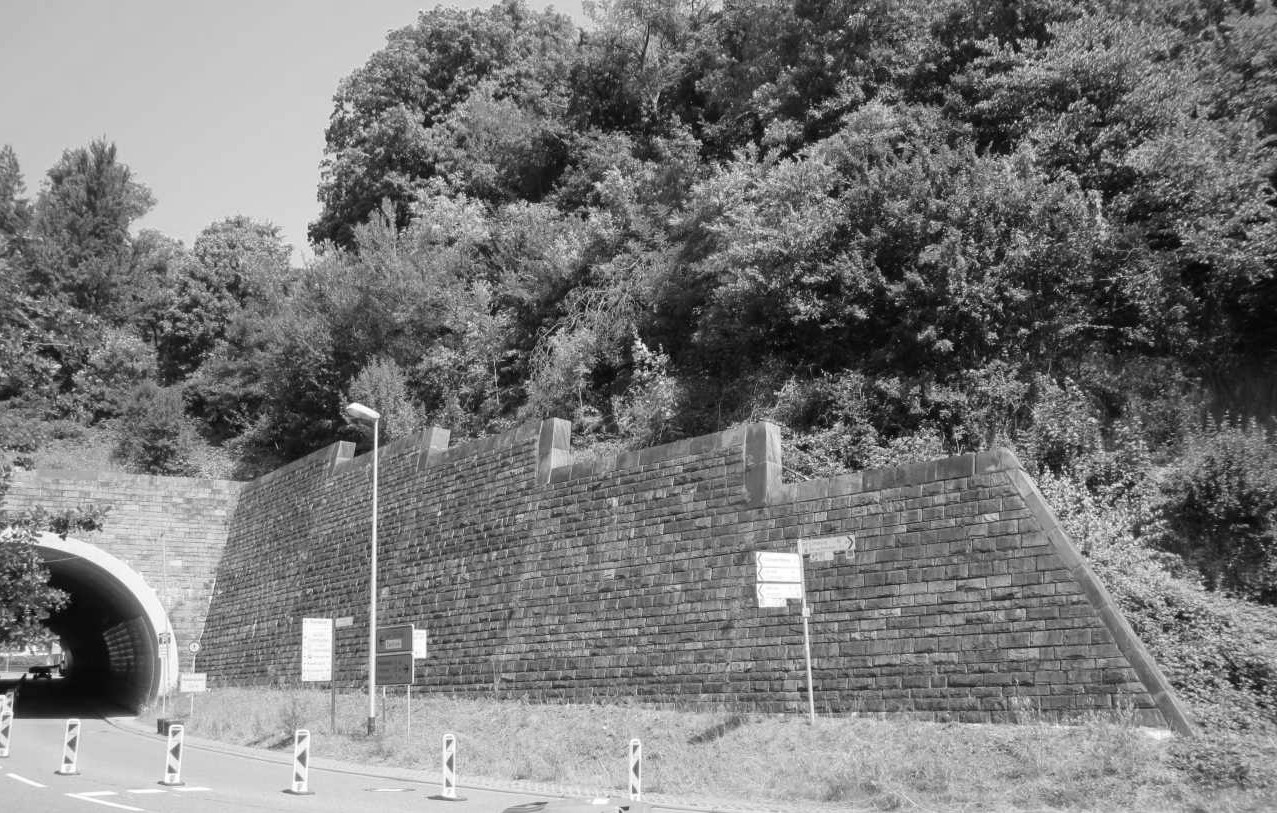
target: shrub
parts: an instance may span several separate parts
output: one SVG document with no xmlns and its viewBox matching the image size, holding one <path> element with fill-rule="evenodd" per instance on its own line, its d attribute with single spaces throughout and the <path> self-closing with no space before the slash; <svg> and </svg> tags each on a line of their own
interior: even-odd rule
<svg viewBox="0 0 1277 813">
<path fill-rule="evenodd" d="M 354 377 L 349 386 L 345 402 L 355 401 L 366 404 L 381 414 L 378 427 L 382 443 L 410 435 L 421 428 L 425 421 L 420 409 L 409 398 L 405 372 L 390 358 L 376 358 L 371 361 Z M 369 437 L 372 431 L 368 428 Z"/>
<path fill-rule="evenodd" d="M 1109 588 L 1137 635 L 1145 643 L 1178 693 L 1191 706 L 1195 719 L 1209 730 L 1277 730 L 1277 611 L 1203 590 L 1177 555 L 1150 547 L 1137 531 L 1148 524 L 1158 507 L 1156 488 L 1093 490 L 1078 475 L 1056 476 L 1044 472 L 1038 483 L 1069 535 L 1088 556 L 1102 582 Z"/>
<path fill-rule="evenodd" d="M 1211 422 L 1187 439 L 1183 456 L 1177 462 L 1163 486 L 1164 500 L 1160 510 L 1159 541 L 1168 549 L 1179 554 L 1200 571 L 1208 589 L 1220 589 L 1267 604 L 1277 604 L 1277 447 L 1268 431 L 1254 422 L 1233 421 L 1226 417 L 1220 423 Z"/>
<path fill-rule="evenodd" d="M 1023 451 L 1026 464 L 1038 471 L 1047 471 L 1057 474 L 1073 469 L 1077 463 L 1099 451 L 1101 447 L 1101 429 L 1092 404 L 1080 387 L 1067 378 L 1060 385 L 1045 376 L 1039 376 L 1035 384 L 1037 395 L 1032 411 L 1032 421 L 1029 427 L 1016 434 L 1017 445 Z"/>
<path fill-rule="evenodd" d="M 40 414 L 33 410 L 23 410 L 0 406 L 0 465 L 29 469 L 34 467 L 35 455 L 43 440 L 43 426 Z"/>
<path fill-rule="evenodd" d="M 668 370 L 671 358 L 663 352 L 650 350 L 636 334 L 631 346 L 633 363 L 630 383 L 623 395 L 612 399 L 612 409 L 618 428 L 629 444 L 635 448 L 657 444 L 673 437 L 677 432 L 673 422 L 683 399 L 683 390 Z"/>
<path fill-rule="evenodd" d="M 197 457 L 200 443 L 192 421 L 185 415 L 183 397 L 177 387 L 160 387 L 149 381 L 135 388 L 130 403 L 125 407 L 118 430 L 115 455 L 133 471 L 150 474 L 192 476 L 198 473 Z"/>
<path fill-rule="evenodd" d="M 127 407 L 137 386 L 144 381 L 153 380 L 157 374 L 156 351 L 135 335 L 125 330 L 109 328 L 104 333 L 99 344 L 90 351 L 85 365 L 74 373 L 73 379 L 78 396 L 82 401 L 91 422 L 106 419 L 120 415 Z"/>
</svg>

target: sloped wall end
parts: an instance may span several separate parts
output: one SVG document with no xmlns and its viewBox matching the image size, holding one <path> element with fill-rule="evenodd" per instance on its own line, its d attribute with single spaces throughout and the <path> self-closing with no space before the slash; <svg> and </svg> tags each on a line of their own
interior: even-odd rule
<svg viewBox="0 0 1277 813">
<path fill-rule="evenodd" d="M 787 485 L 798 522 L 785 536 L 808 538 L 851 532 L 856 538 L 856 554 L 808 564 L 809 596 L 819 605 L 812 625 L 822 625 L 823 640 L 813 647 L 826 690 L 850 689 L 840 698 L 870 712 L 903 712 L 978 722 L 1014 720 L 1027 710 L 1065 719 L 1087 712 L 1115 712 L 1132 705 L 1139 722 L 1191 733 L 1193 726 L 1175 695 L 1101 583 L 1072 544 L 1018 460 L 1006 449 Z"/>
<path fill-rule="evenodd" d="M 1033 480 L 1023 469 L 1018 460 L 1008 451 L 1009 460 L 1006 468 L 1010 481 L 1033 515 L 1058 557 L 1095 607 L 1118 648 L 1134 670 L 1168 725 L 1178 733 L 1192 736 L 1196 729 L 1191 717 L 1151 655 L 1129 624 L 1117 603 L 1063 529 L 1058 519 Z"/>
</svg>

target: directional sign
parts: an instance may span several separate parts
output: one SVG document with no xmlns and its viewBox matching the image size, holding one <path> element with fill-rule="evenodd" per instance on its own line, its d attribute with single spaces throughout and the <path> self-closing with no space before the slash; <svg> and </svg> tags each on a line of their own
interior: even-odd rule
<svg viewBox="0 0 1277 813">
<path fill-rule="evenodd" d="M 302 618 L 302 668 L 301 681 L 306 682 L 332 680 L 333 640 L 332 618 Z"/>
<path fill-rule="evenodd" d="M 376 683 L 381 686 L 402 685 L 411 685 L 414 681 L 415 674 L 414 667 L 414 661 L 411 651 L 406 653 L 380 654 L 376 656 Z"/>
<path fill-rule="evenodd" d="M 846 553 L 853 556 L 855 552 L 855 537 L 851 534 L 846 534 L 819 538 L 800 540 L 802 554 L 808 556 L 815 560 L 831 561 L 835 553 Z"/>
<path fill-rule="evenodd" d="M 376 637 L 377 643 L 376 649 L 378 655 L 401 653 L 411 653 L 413 648 L 413 624 L 400 624 L 378 628 Z"/>
<path fill-rule="evenodd" d="M 802 599 L 802 585 L 798 583 L 782 582 L 761 582 L 756 585 L 756 594 L 760 606 L 783 606 L 783 602 L 789 599 Z"/>
<path fill-rule="evenodd" d="M 802 580 L 802 564 L 801 557 L 795 553 L 765 552 L 755 552 L 757 582 L 800 583 Z"/>
</svg>

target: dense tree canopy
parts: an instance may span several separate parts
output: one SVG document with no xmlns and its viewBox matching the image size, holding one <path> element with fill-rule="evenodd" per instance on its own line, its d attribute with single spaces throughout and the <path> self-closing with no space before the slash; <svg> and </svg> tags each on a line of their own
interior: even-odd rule
<svg viewBox="0 0 1277 813">
<path fill-rule="evenodd" d="M 770 418 L 785 426 L 799 474 L 823 473 L 1011 443 L 1041 472 L 1078 478 L 1089 489 L 1125 488 L 1192 451 L 1204 415 L 1225 410 L 1266 421 L 1277 409 L 1267 370 L 1277 351 L 1277 102 L 1277 11 L 1270 0 L 829 0 L 606 0 L 582 31 L 565 17 L 507 0 L 482 11 L 423 11 L 337 87 L 319 182 L 320 215 L 310 228 L 318 259 L 294 270 L 276 227 L 233 215 L 210 225 L 189 248 L 156 233 L 129 230 L 152 200 L 106 141 L 67 151 L 30 200 L 11 149 L 0 151 L 0 277 L 9 295 L 0 305 L 0 418 L 7 457 L 23 463 L 49 434 L 127 419 L 148 432 L 116 448 L 130 467 L 189 472 L 214 448 L 247 474 L 356 433 L 340 417 L 347 398 L 379 401 L 388 438 L 433 421 L 472 437 L 549 413 L 573 419 L 581 442 L 633 446 L 716 429 L 742 419 Z M 1168 494 L 1196 493 L 1181 478 Z M 1188 521 L 1160 525 L 1184 536 Z"/>
</svg>

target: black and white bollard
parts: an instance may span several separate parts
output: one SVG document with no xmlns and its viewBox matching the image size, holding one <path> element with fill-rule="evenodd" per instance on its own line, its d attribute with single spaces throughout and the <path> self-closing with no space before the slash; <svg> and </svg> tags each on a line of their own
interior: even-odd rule
<svg viewBox="0 0 1277 813">
<path fill-rule="evenodd" d="M 167 786 L 180 786 L 185 784 L 181 779 L 181 772 L 182 752 L 184 736 L 184 726 L 176 723 L 169 726 L 164 777 L 159 784 Z"/>
<path fill-rule="evenodd" d="M 456 737 L 451 733 L 446 733 L 443 738 L 442 745 L 442 758 L 443 780 L 441 793 L 428 798 L 435 800 L 454 801 L 464 801 L 465 797 L 458 795 L 456 777 Z"/>
<path fill-rule="evenodd" d="M 6 701 L 0 700 L 0 758 L 7 758 L 10 754 L 10 744 L 12 728 L 13 714 L 13 710 L 10 704 Z"/>
<path fill-rule="evenodd" d="M 308 788 L 308 773 L 310 742 L 310 732 L 305 729 L 299 729 L 295 731 L 293 775 L 291 787 L 285 792 L 296 795 L 312 795 Z"/>
<path fill-rule="evenodd" d="M 641 800 L 641 770 L 642 752 L 641 741 L 637 738 L 632 738 L 629 744 L 629 798 L 634 801 Z"/>
<path fill-rule="evenodd" d="M 77 767 L 81 724 L 79 719 L 73 718 L 66 721 L 64 747 L 61 766 L 56 773 L 60 775 L 79 775 Z"/>
</svg>

